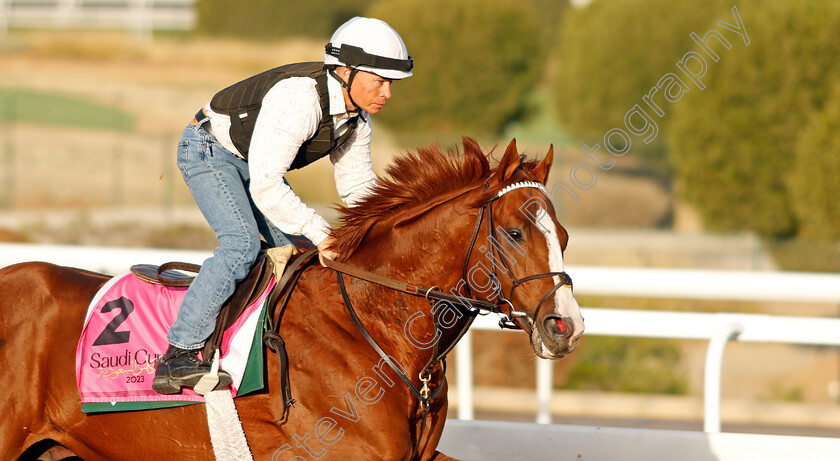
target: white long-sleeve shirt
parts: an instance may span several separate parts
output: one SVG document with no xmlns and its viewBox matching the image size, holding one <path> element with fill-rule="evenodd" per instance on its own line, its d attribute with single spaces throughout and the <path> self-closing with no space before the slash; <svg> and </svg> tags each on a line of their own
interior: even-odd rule
<svg viewBox="0 0 840 461">
<path fill-rule="evenodd" d="M 266 218 L 285 233 L 305 236 L 317 245 L 328 236 L 329 225 L 324 218 L 301 201 L 284 179 L 302 144 L 316 134 L 322 113 L 314 79 L 306 77 L 289 77 L 278 82 L 267 92 L 257 119 L 248 152 L 251 195 L 256 205 Z M 376 183 L 371 161 L 370 144 L 372 129 L 369 114 L 362 111 L 353 134 L 343 146 L 330 154 L 330 159 L 334 166 L 334 179 L 339 197 L 346 205 L 351 206 L 365 196 Z M 334 136 L 338 137 L 348 129 L 347 122 L 355 113 L 348 114 L 340 84 L 331 75 L 327 80 L 331 114 L 336 128 Z M 209 101 L 205 108 L 210 120 L 210 130 L 219 142 L 232 153 L 239 154 L 229 136 L 230 123 L 229 116 L 212 112 Z"/>
</svg>

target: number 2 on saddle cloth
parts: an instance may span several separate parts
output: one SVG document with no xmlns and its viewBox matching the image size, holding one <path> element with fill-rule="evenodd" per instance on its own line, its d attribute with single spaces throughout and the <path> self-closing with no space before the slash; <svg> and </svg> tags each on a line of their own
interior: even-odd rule
<svg viewBox="0 0 840 461">
<path fill-rule="evenodd" d="M 192 278 L 176 270 L 197 271 L 199 266 L 182 263 L 168 263 L 161 266 L 139 265 L 114 277 L 103 286 L 91 302 L 76 352 L 76 374 L 84 412 L 120 411 L 162 408 L 203 402 L 204 398 L 190 389 L 184 389 L 181 394 L 165 395 L 156 393 L 151 387 L 157 360 L 168 348 L 167 334 L 169 327 L 175 320 L 179 306 Z M 276 282 L 275 269 L 281 270 L 292 251 L 290 247 L 278 258 L 261 257 L 247 278 L 238 286 L 235 294 L 228 300 L 219 317 L 216 328 L 203 351 L 203 357 L 211 357 L 214 350 L 219 347 L 221 366 L 233 377 L 232 396 L 243 395 L 263 388 L 262 357 L 262 334 L 266 313 L 265 304 Z"/>
</svg>

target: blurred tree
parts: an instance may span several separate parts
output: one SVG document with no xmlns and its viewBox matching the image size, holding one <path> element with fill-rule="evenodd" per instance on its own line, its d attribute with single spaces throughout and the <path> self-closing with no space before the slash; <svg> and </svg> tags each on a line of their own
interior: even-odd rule
<svg viewBox="0 0 840 461">
<path fill-rule="evenodd" d="M 795 150 L 794 168 L 790 183 L 795 213 L 800 223 L 800 236 L 820 240 L 840 240 L 840 154 L 840 87 L 840 80 L 834 80 L 832 91 L 822 110 L 812 114 L 805 127 L 798 135 Z"/>
<path fill-rule="evenodd" d="M 719 0 L 599 0 L 582 9 L 571 8 L 565 12 L 558 36 L 554 66 L 554 99 L 561 124 L 571 135 L 588 144 L 602 143 L 603 135 L 612 128 L 624 128 L 624 115 L 636 104 L 642 104 L 642 99 L 664 74 L 674 71 L 674 63 L 695 46 L 690 35 L 693 31 L 702 37 L 715 19 L 726 15 L 725 2 Z M 668 171 L 664 133 L 671 114 L 667 112 L 663 118 L 656 117 L 659 133 L 649 144 L 634 140 L 631 152 L 660 173 Z"/>
<path fill-rule="evenodd" d="M 465 0 L 454 2 L 443 0 L 379 1 L 367 11 L 367 15 L 382 19 L 399 31 L 415 61 L 416 68 L 414 77 L 394 85 L 395 96 L 379 118 L 391 127 L 407 131 L 416 131 L 432 129 L 450 131 L 473 130 L 481 134 L 497 133 L 516 115 L 522 106 L 525 94 L 534 86 L 544 68 L 545 52 L 537 12 L 532 3 L 513 0 Z"/>
<path fill-rule="evenodd" d="M 538 13 L 539 28 L 544 32 L 544 40 L 552 42 L 556 39 L 556 35 L 560 29 L 562 18 L 565 13 L 569 8 L 570 4 L 568 0 L 530 0 Z"/>
<path fill-rule="evenodd" d="M 615 127 L 624 127 L 624 115 L 645 96 L 664 74 L 674 71 L 674 63 L 695 46 L 689 34 L 694 32 L 702 36 L 722 9 L 722 1 L 714 0 L 599 0 L 582 9 L 570 9 L 564 13 L 556 48 L 556 63 L 555 100 L 561 122 L 572 134 L 586 141 L 600 142 L 605 132 Z M 634 143 L 633 153 L 645 150 L 647 154 L 655 151 L 664 158 L 661 133 L 647 148 L 642 142 Z"/>
<path fill-rule="evenodd" d="M 680 364 L 682 354 L 676 342 L 672 340 L 656 339 L 631 339 L 615 337 L 592 337 L 586 339 L 584 344 L 579 350 L 577 360 L 563 388 L 570 389 L 671 394 L 685 394 L 688 389 L 688 383 Z"/>
<path fill-rule="evenodd" d="M 312 0 L 304 2 L 279 2 L 275 0 L 241 0 L 236 2 L 227 0 L 199 0 L 197 9 L 198 21 L 197 29 L 200 33 L 245 38 L 277 38 L 295 36 L 305 36 L 319 38 L 328 38 L 336 28 L 351 17 L 361 15 L 372 0 Z"/>
<path fill-rule="evenodd" d="M 735 36 L 732 48 L 721 53 L 719 63 L 709 60 L 704 91 L 689 91 L 676 107 L 673 123 L 667 134 L 670 158 L 676 169 L 682 194 L 701 214 L 709 230 L 753 230 L 765 236 L 782 237 L 796 235 L 798 227 L 790 187 L 798 138 L 812 114 L 824 107 L 831 82 L 835 80 L 840 68 L 840 3 L 832 0 L 812 0 L 797 2 L 778 0 L 746 0 L 739 3 L 738 10 L 750 39 L 748 47 Z M 809 141 L 801 140 L 799 149 L 818 157 L 830 151 L 815 153 Z M 804 178 L 797 179 L 800 197 L 812 197 L 802 182 L 813 180 Z M 798 168 L 811 173 L 814 167 L 804 161 Z M 815 213 L 812 207 L 800 205 L 800 213 Z M 818 135 L 820 121 L 814 121 L 813 134 Z M 732 15 L 720 18 L 732 23 Z"/>
</svg>

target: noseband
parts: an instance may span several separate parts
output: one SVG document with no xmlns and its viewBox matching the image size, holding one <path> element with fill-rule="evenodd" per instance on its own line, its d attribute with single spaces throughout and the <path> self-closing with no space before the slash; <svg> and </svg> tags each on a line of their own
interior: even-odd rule
<svg viewBox="0 0 840 461">
<path fill-rule="evenodd" d="M 495 304 L 496 308 L 490 311 L 502 316 L 499 322 L 499 327 L 507 329 L 519 329 L 530 331 L 527 313 L 517 310 L 512 301 L 516 287 L 528 282 L 548 277 L 557 277 L 559 281 L 543 297 L 537 306 L 534 315 L 534 322 L 538 318 L 543 305 L 558 289 L 564 286 L 572 287 L 572 282 L 570 277 L 565 271 L 536 274 L 517 279 L 514 275 L 507 258 L 502 254 L 499 238 L 493 223 L 492 204 L 507 193 L 517 189 L 526 188 L 538 189 L 548 197 L 549 193 L 543 184 L 535 181 L 523 181 L 509 185 L 501 190 L 480 207 L 474 230 L 468 248 L 463 267 L 462 278 L 465 283 L 465 293 L 468 298 L 472 297 L 470 285 L 467 274 L 470 260 L 480 230 L 483 217 L 486 213 L 487 232 L 488 236 L 491 285 L 495 287 L 493 295 L 497 300 Z M 511 288 L 509 297 L 505 297 L 497 276 L 497 258 L 501 263 L 501 268 L 511 281 Z M 507 232 L 503 232 L 503 237 L 511 243 Z M 489 184 L 489 178 L 484 187 L 485 192 Z M 502 308 L 506 305 L 507 309 Z"/>
</svg>

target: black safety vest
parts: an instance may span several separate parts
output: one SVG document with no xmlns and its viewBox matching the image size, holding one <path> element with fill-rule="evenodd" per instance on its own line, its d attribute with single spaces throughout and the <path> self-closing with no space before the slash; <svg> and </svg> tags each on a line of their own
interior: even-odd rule
<svg viewBox="0 0 840 461">
<path fill-rule="evenodd" d="M 218 92 L 212 99 L 210 105 L 212 110 L 217 113 L 228 115 L 231 123 L 229 134 L 234 146 L 247 159 L 249 147 L 255 124 L 266 93 L 280 80 L 291 77 L 308 77 L 315 79 L 322 112 L 321 120 L 315 135 L 303 143 L 289 169 L 294 170 L 307 165 L 327 155 L 344 144 L 355 130 L 358 116 L 351 118 L 348 122 L 348 130 L 340 137 L 335 139 L 335 127 L 329 111 L 329 97 L 327 85 L 327 72 L 323 62 L 305 62 L 286 65 L 269 70 L 248 78 Z"/>
</svg>

